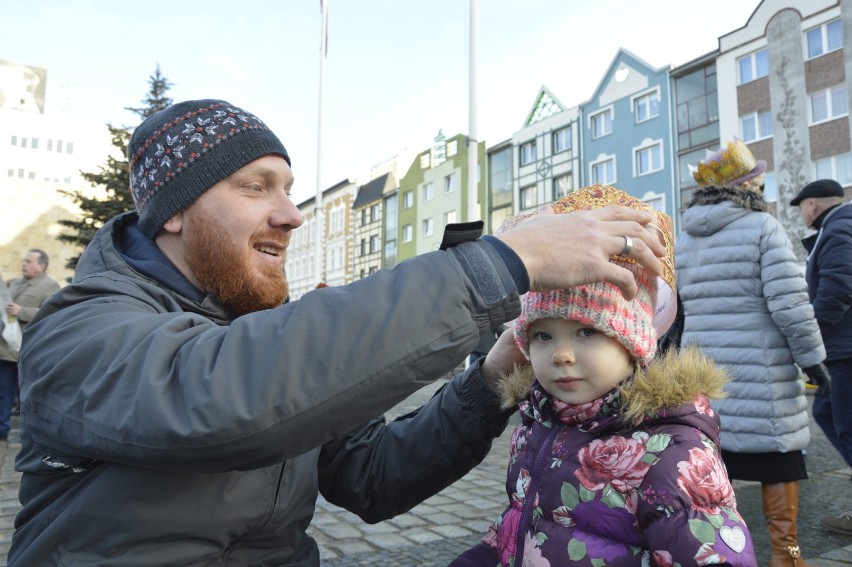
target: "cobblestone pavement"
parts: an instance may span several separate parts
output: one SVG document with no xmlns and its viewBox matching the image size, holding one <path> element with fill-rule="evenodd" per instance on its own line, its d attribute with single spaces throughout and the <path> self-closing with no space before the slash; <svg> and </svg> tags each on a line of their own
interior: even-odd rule
<svg viewBox="0 0 852 567">
<path fill-rule="evenodd" d="M 369 526 L 352 514 L 320 500 L 309 532 L 320 545 L 323 567 L 395 566 L 443 567 L 464 550 L 477 543 L 490 524 L 502 512 L 505 500 L 504 483 L 510 426 L 481 464 L 462 479 L 409 512 L 382 523 Z M 799 526 L 799 540 L 804 556 L 812 567 L 852 567 L 852 539 L 820 528 L 819 515 L 840 513 L 852 509 L 852 481 L 849 471 L 812 421 L 813 438 L 806 458 L 811 479 L 801 483 Z M 14 471 L 14 459 L 20 447 L 17 426 L 15 422 L 7 444 L 0 441 L 0 567 L 4 567 L 18 507 L 17 492 L 20 475 Z M 756 483 L 736 481 L 735 487 L 739 508 L 749 525 L 761 565 L 767 565 L 769 540 L 761 509 L 760 485 Z M 413 395 L 387 414 L 388 420 L 421 406 L 446 380 L 441 380 Z"/>
</svg>

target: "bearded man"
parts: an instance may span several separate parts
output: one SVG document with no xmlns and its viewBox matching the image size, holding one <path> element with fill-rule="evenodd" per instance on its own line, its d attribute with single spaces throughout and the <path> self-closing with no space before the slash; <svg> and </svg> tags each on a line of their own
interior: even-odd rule
<svg viewBox="0 0 852 567">
<path fill-rule="evenodd" d="M 349 285 L 318 289 L 289 304 L 283 267 L 289 237 L 303 221 L 290 196 L 293 179 L 289 155 L 277 137 L 253 114 L 222 100 L 180 102 L 145 119 L 128 144 L 135 209 L 104 224 L 80 259 L 73 283 L 57 293 L 28 325 L 20 358 L 22 389 L 21 451 L 15 467 L 23 473 L 9 565 L 212 566 L 319 565 L 318 545 L 305 533 L 319 495 L 373 523 L 400 514 L 454 482 L 481 461 L 509 419 L 493 389 L 497 377 L 523 358 L 508 332 L 489 353 L 452 380 L 417 414 L 388 424 L 379 416 L 418 389 L 452 370 L 488 330 L 518 316 L 520 293 L 608 280 L 632 297 L 638 291 L 632 273 L 609 262 L 610 255 L 629 254 L 656 275 L 664 248 L 644 227 L 652 216 L 622 208 L 566 215 L 537 215 L 498 237 L 479 237 L 481 226 L 464 225 L 446 231 L 443 249 L 422 255 Z"/>
</svg>

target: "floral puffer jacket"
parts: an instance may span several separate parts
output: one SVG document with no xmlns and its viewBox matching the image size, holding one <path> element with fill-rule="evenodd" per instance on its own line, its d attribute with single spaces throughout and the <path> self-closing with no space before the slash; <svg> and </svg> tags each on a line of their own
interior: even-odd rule
<svg viewBox="0 0 852 567">
<path fill-rule="evenodd" d="M 588 404 L 573 407 L 550 398 L 536 381 L 519 404 L 522 422 L 513 433 L 507 483 L 509 506 L 478 546 L 456 559 L 451 565 L 459 567 L 486 566 L 555 567 L 567 564 L 597 566 L 651 566 L 724 565 L 752 567 L 757 565 L 749 530 L 736 508 L 736 499 L 719 453 L 719 419 L 709 405 L 708 397 L 720 396 L 726 379 L 724 372 L 691 348 L 679 355 L 673 352 L 635 375 L 627 384 Z M 517 372 L 513 380 L 525 380 Z"/>
</svg>

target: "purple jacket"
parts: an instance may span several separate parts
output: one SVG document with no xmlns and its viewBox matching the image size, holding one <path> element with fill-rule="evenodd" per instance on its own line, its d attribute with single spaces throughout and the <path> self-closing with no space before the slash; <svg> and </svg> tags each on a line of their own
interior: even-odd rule
<svg viewBox="0 0 852 567">
<path fill-rule="evenodd" d="M 623 388 L 583 406 L 570 406 L 550 398 L 536 381 L 520 405 L 522 422 L 513 433 L 507 483 L 509 506 L 484 538 L 482 543 L 459 557 L 451 566 L 521 566 L 515 558 L 522 555 L 524 567 L 555 567 L 566 564 L 620 566 L 726 565 L 748 567 L 757 565 L 749 530 L 737 510 L 735 496 L 719 453 L 720 420 L 711 408 L 707 398 L 720 395 L 725 379 L 724 372 L 693 350 L 655 362 Z"/>
</svg>

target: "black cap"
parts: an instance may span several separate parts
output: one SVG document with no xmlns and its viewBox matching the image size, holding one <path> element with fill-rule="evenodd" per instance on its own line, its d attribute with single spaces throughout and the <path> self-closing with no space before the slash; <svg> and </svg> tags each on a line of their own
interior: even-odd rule
<svg viewBox="0 0 852 567">
<path fill-rule="evenodd" d="M 790 201 L 790 206 L 798 206 L 804 199 L 811 198 L 834 197 L 844 197 L 845 193 L 843 187 L 836 181 L 828 179 L 824 179 L 811 182 L 804 187 L 795 198 Z"/>
</svg>

